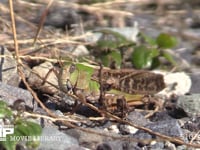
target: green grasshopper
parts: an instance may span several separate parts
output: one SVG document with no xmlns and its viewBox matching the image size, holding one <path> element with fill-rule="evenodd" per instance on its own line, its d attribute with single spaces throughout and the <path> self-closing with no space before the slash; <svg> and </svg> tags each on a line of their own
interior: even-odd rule
<svg viewBox="0 0 200 150">
<path fill-rule="evenodd" d="M 161 74 L 157 74 L 152 72 L 143 70 L 125 69 L 120 69 L 114 70 L 107 68 L 103 68 L 96 66 L 84 63 L 78 63 L 76 64 L 68 64 L 64 66 L 61 70 L 59 74 L 59 85 L 62 90 L 67 92 L 69 89 L 74 88 L 74 91 L 81 90 L 81 92 L 87 100 L 92 101 L 92 100 L 97 101 L 99 98 L 99 103 L 104 104 L 104 107 L 115 106 L 120 103 L 116 97 L 123 95 L 125 99 L 128 103 L 131 102 L 135 102 L 141 99 L 145 95 L 151 95 L 157 93 L 166 87 L 165 85 L 163 77 Z M 103 103 L 101 95 L 103 92 Z M 124 98 L 120 98 L 123 99 L 124 101 Z"/>
</svg>

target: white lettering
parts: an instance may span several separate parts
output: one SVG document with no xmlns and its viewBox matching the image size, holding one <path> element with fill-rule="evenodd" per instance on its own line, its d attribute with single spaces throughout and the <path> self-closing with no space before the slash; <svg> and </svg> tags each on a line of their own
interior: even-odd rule
<svg viewBox="0 0 200 150">
<path fill-rule="evenodd" d="M 14 127 L 9 125 L 0 125 L 0 137 L 4 137 L 3 138 L 7 136 L 5 135 L 13 134 L 14 132 Z"/>
<path fill-rule="evenodd" d="M 10 136 L 10 141 L 60 141 L 63 139 L 61 137 L 57 136 Z"/>
</svg>

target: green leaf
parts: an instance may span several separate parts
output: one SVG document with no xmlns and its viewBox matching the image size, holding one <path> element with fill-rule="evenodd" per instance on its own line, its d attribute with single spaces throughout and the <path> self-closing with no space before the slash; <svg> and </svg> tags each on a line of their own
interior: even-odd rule
<svg viewBox="0 0 200 150">
<path fill-rule="evenodd" d="M 95 32 L 99 32 L 103 34 L 104 35 L 111 35 L 119 41 L 117 42 L 122 42 L 123 43 L 128 41 L 126 37 L 123 35 L 115 31 L 108 29 L 101 29 L 103 30 L 99 30 Z"/>
<path fill-rule="evenodd" d="M 39 138 L 36 138 L 41 135 L 42 131 L 42 129 L 40 125 L 36 123 L 28 121 L 22 120 L 18 120 L 15 125 L 14 134 L 16 136 L 22 136 L 20 137 L 27 136 L 32 138 L 29 138 L 33 141 L 27 141 L 26 144 L 28 147 L 29 148 L 34 148 L 38 146 L 39 146 L 40 140 L 39 142 Z"/>
<path fill-rule="evenodd" d="M 42 129 L 40 125 L 36 123 L 24 120 L 18 120 L 15 124 L 14 131 L 14 135 L 19 136 L 39 136 L 41 134 L 42 130 Z"/>
<path fill-rule="evenodd" d="M 0 101 L 0 108 L 6 108 L 7 107 L 7 103 L 1 100 Z"/>
<path fill-rule="evenodd" d="M 172 56 L 173 55 L 171 55 L 167 52 L 166 51 L 162 51 L 162 53 L 161 53 L 164 58 L 169 61 L 172 65 L 176 65 L 176 62 Z"/>
<path fill-rule="evenodd" d="M 5 117 L 10 118 L 12 116 L 12 112 L 10 108 L 8 107 L 7 103 L 3 102 L 5 101 L 0 101 L 0 119 L 5 118 Z"/>
<path fill-rule="evenodd" d="M 154 59 L 153 57 L 152 66 L 151 64 L 151 69 L 154 69 L 158 67 L 159 65 L 160 67 L 160 62 L 159 57 L 155 57 Z"/>
<path fill-rule="evenodd" d="M 111 50 L 115 50 L 123 46 L 129 45 L 134 43 L 133 42 L 129 40 L 123 35 L 117 32 L 107 29 L 103 29 L 101 30 L 95 31 L 98 32 L 102 33 L 102 37 L 97 41 L 97 47 L 100 47 L 102 49 Z"/>
<path fill-rule="evenodd" d="M 88 84 L 94 71 L 94 69 L 90 67 L 83 64 L 79 64 L 81 63 L 77 64 L 76 63 L 76 68 L 77 68 L 74 73 L 71 74 L 71 76 L 70 80 L 73 84 L 74 86 L 77 81 L 77 87 L 79 88 L 83 87 L 81 88 L 88 88 Z"/>
<path fill-rule="evenodd" d="M 143 33 L 140 33 L 140 34 L 145 41 L 146 42 L 151 45 L 154 46 L 158 45 L 157 44 L 156 40 L 148 36 Z"/>
<path fill-rule="evenodd" d="M 14 123 L 14 133 L 6 136 L 6 141 L 0 141 L 0 145 L 1 143 L 5 149 L 10 150 L 15 150 L 16 144 L 21 141 L 18 141 L 18 139 L 14 140 L 13 137 L 13 136 L 17 136 L 21 137 L 26 136 L 37 136 L 41 135 L 42 129 L 40 125 L 36 123 L 20 119 L 16 119 Z M 4 118 L 9 116 L 9 117 L 13 116 L 12 112 L 8 106 L 4 102 L 0 101 L 0 116 Z M 26 144 L 33 147 L 39 146 L 39 141 L 33 140 L 35 141 L 28 141 Z"/>
<path fill-rule="evenodd" d="M 28 141 L 26 144 L 28 148 L 35 148 L 39 146 L 40 142 L 38 138 L 37 137 L 41 135 L 42 131 L 42 129 L 40 125 L 36 123 L 28 121 L 29 122 L 26 122 L 28 126 L 29 130 L 29 136 L 32 136 L 33 141 Z"/>
<path fill-rule="evenodd" d="M 3 108 L 5 109 L 0 109 L 0 119 L 5 118 L 10 118 L 12 115 L 12 111 L 8 108 Z"/>
<path fill-rule="evenodd" d="M 26 121 L 27 126 L 29 131 L 29 136 L 36 136 L 41 135 L 42 131 L 42 129 L 40 125 L 34 122 L 28 121 Z"/>
<path fill-rule="evenodd" d="M 104 39 L 100 40 L 97 42 L 97 47 L 104 50 L 113 50 L 117 48 L 118 47 L 117 43 L 114 42 L 110 40 L 102 40 Z"/>
<path fill-rule="evenodd" d="M 157 44 L 159 47 L 160 48 L 171 48 L 175 46 L 176 46 L 177 42 L 176 38 L 170 35 L 165 33 L 161 33 L 157 38 L 156 40 Z"/>
<path fill-rule="evenodd" d="M 76 88 L 81 89 L 83 89 L 85 93 L 90 92 L 97 92 L 99 89 L 99 84 L 95 81 L 91 80 L 92 76 L 93 72 L 94 74 L 94 69 L 93 67 L 86 64 L 81 63 L 77 63 L 76 65 L 76 69 L 70 76 L 70 81 L 74 87 L 77 82 Z"/>
<path fill-rule="evenodd" d="M 40 145 L 40 141 L 37 139 L 36 139 L 32 141 L 27 141 L 26 144 L 27 148 L 31 149 L 35 149 L 36 148 Z"/>
<path fill-rule="evenodd" d="M 136 47 L 132 55 L 132 62 L 136 68 L 140 69 L 143 68 L 143 69 L 146 68 L 150 68 L 152 65 L 153 59 L 159 55 L 159 51 L 156 49 L 148 49 L 147 47 L 143 46 L 140 46 Z"/>
<path fill-rule="evenodd" d="M 21 124 L 16 124 L 15 127 L 15 132 L 16 130 L 18 135 L 19 134 L 18 136 L 24 136 L 29 135 L 29 130 L 27 125 L 23 123 Z"/>
<path fill-rule="evenodd" d="M 122 60 L 121 55 L 119 51 L 112 51 L 110 52 L 105 55 L 104 55 L 101 57 L 103 65 L 109 67 L 114 63 L 117 68 L 120 68 L 121 66 Z"/>
<path fill-rule="evenodd" d="M 8 136 L 7 134 L 6 139 L 6 141 L 0 141 L 0 146 L 2 144 L 5 149 L 8 150 L 15 150 L 16 148 L 17 141 L 9 140 L 11 139 L 9 134 Z"/>
</svg>

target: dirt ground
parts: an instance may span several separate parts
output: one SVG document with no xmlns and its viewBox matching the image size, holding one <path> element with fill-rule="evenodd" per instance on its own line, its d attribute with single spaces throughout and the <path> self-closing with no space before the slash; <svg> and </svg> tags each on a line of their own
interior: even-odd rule
<svg viewBox="0 0 200 150">
<path fill-rule="evenodd" d="M 151 37 L 155 38 L 162 32 L 175 36 L 179 44 L 175 47 L 167 50 L 177 63 L 177 66 L 169 65 L 166 61 L 162 61 L 164 67 L 159 67 L 155 70 L 163 69 L 167 72 L 184 72 L 190 77 L 192 82 L 191 89 L 183 94 L 189 94 L 199 93 L 199 89 L 200 80 L 199 76 L 200 72 L 200 51 L 199 47 L 200 35 L 200 1 L 196 0 L 187 0 L 183 1 L 177 0 L 140 0 L 118 0 L 108 1 L 96 0 L 95 2 L 91 0 L 61 0 L 53 1 L 41 0 L 33 1 L 17 0 L 13 2 L 15 21 L 16 21 L 17 41 L 19 48 L 18 55 L 14 44 L 12 23 L 10 17 L 10 10 L 8 2 L 4 0 L 0 0 L 0 45 L 6 47 L 13 56 L 19 56 L 23 65 L 31 70 L 47 61 L 51 64 L 44 64 L 50 67 L 59 67 L 62 58 L 66 58 L 71 61 L 78 62 L 78 60 L 85 60 L 94 64 L 100 64 L 96 58 L 101 57 L 98 52 L 87 51 L 90 47 L 95 45 L 94 41 L 89 40 L 88 36 L 88 32 L 94 31 L 101 28 L 116 28 L 125 32 L 125 28 L 132 27 L 137 24 L 139 31 Z M 62 103 L 64 98 L 58 98 L 53 94 L 59 90 L 55 88 L 49 89 L 45 88 L 41 89 L 37 88 L 39 83 L 35 79 L 30 83 L 38 97 L 43 99 L 36 103 L 44 103 L 47 107 L 49 100 L 57 103 Z M 85 111 L 85 108 L 75 112 L 82 115 L 86 118 L 86 122 L 90 119 L 85 112 L 93 114 L 98 116 L 99 111 L 95 113 L 92 111 Z M 154 132 L 156 136 L 164 138 L 178 145 L 185 145 L 174 137 L 168 138 Z M 116 120 L 120 125 L 131 125 L 125 120 L 120 121 L 113 116 L 105 113 L 104 115 Z M 104 126 L 103 122 L 94 119 L 88 124 L 96 126 Z M 137 111 L 142 114 L 143 110 L 148 111 L 152 106 L 151 104 L 136 108 L 141 111 Z M 89 144 L 88 148 L 97 149 L 100 142 L 93 141 L 94 145 Z M 177 100 L 179 95 L 172 95 L 164 99 Z M 85 105 L 95 110 L 93 103 L 85 104 L 86 100 L 81 102 Z M 24 87 L 27 85 L 16 79 L 17 86 Z M 163 101 L 156 102 L 154 98 L 151 102 L 155 105 L 163 105 Z M 138 129 L 151 133 L 154 133 L 138 125 Z M 143 142 L 139 147 L 141 148 L 151 144 Z M 126 67 L 133 67 L 128 61 Z M 71 108 L 65 108 L 67 111 L 75 111 Z M 87 147 L 82 138 L 83 142 L 81 146 Z M 143 106 L 146 104 L 146 94 L 144 100 Z M 78 124 L 73 122 L 71 128 Z M 46 115 L 53 116 L 52 112 Z M 63 123 L 62 126 L 67 126 L 67 123 Z M 66 82 L 67 88 L 71 87 Z M 129 28 L 128 33 L 133 32 Z M 123 108 L 119 107 L 120 111 L 123 111 Z M 172 122 L 167 122 L 170 126 Z M 124 135 L 127 131 L 123 130 Z M 133 105 L 139 105 L 141 102 Z M 83 128 L 88 125 L 82 125 Z M 63 111 L 63 107 L 59 109 Z M 111 147 L 115 147 L 113 143 Z M 167 107 L 174 108 L 168 105 Z M 77 47 L 81 48 L 77 50 Z M 104 87 L 105 89 L 110 87 Z M 81 93 L 75 93 L 78 95 Z M 79 121 L 82 123 L 85 121 Z"/>
</svg>

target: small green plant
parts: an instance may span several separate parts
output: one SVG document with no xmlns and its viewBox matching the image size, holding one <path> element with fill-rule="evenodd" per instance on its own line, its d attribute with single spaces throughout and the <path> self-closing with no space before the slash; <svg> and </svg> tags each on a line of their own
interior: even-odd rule
<svg viewBox="0 0 200 150">
<path fill-rule="evenodd" d="M 2 121 L 4 125 L 12 125 L 14 129 L 14 133 L 12 134 L 7 134 L 6 136 L 6 140 L 2 141 L 0 141 L 0 145 L 1 145 L 7 150 L 15 150 L 18 143 L 22 141 L 26 141 L 26 144 L 27 148 L 31 149 L 32 148 L 37 148 L 35 147 L 39 146 L 39 138 L 38 138 L 41 134 L 42 130 L 41 126 L 38 124 L 27 120 L 18 115 L 15 115 L 11 109 L 5 102 L 0 100 L 0 117 L 1 123 Z M 7 123 L 4 123 L 5 122 Z M 27 139 L 28 138 L 30 139 Z"/>
<path fill-rule="evenodd" d="M 122 64 L 123 60 L 124 53 L 130 48 L 132 48 L 133 52 L 129 55 L 131 62 L 135 68 L 140 69 L 153 69 L 159 66 L 160 65 L 162 65 L 159 58 L 162 57 L 169 61 L 172 65 L 176 64 L 173 58 L 166 50 L 168 48 L 172 48 L 176 46 L 177 42 L 176 38 L 170 35 L 165 33 L 161 33 L 156 39 L 154 39 L 140 32 L 140 36 L 143 41 L 144 42 L 140 42 L 136 43 L 127 39 L 126 37 L 117 32 L 106 29 L 97 31 L 102 33 L 102 37 L 98 40 L 95 49 L 96 57 L 100 59 L 104 66 L 108 66 L 109 67 L 113 65 L 114 64 L 116 68 L 120 68 Z"/>
<path fill-rule="evenodd" d="M 96 45 L 94 48 L 94 54 L 98 59 L 99 57 L 101 61 L 104 66 L 108 66 L 112 68 L 113 65 L 115 69 L 116 68 L 120 68 L 122 63 L 123 53 L 124 50 L 136 44 L 134 42 L 127 39 L 126 37 L 119 33 L 108 29 L 102 29 L 102 30 L 95 31 L 98 32 L 102 34 L 101 38 L 97 41 Z"/>
<path fill-rule="evenodd" d="M 141 34 L 141 35 L 145 42 L 145 44 L 134 47 L 134 51 L 133 51 L 131 59 L 134 66 L 139 69 L 150 68 L 152 69 L 158 67 L 160 64 L 159 57 L 163 57 L 173 65 L 175 65 L 176 64 L 173 58 L 165 49 L 170 48 L 174 48 L 172 47 L 176 46 L 177 42 L 176 38 L 170 35 L 165 33 L 161 33 L 156 39 L 154 39 L 143 34 Z"/>
</svg>

